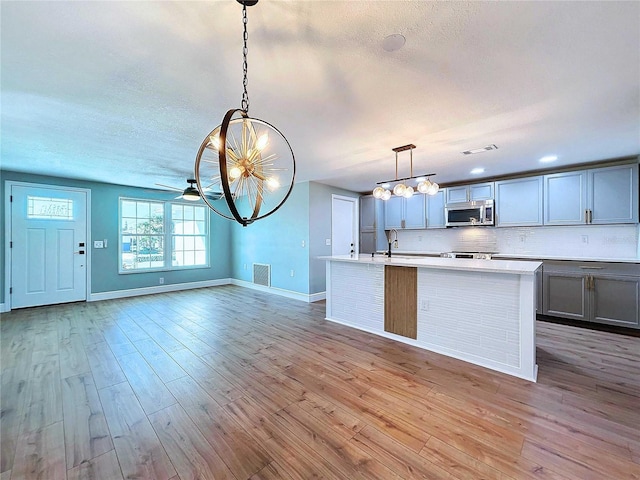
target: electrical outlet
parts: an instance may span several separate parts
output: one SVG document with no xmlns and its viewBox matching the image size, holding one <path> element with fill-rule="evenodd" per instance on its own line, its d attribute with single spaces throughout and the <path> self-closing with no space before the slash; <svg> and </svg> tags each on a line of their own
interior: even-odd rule
<svg viewBox="0 0 640 480">
<path fill-rule="evenodd" d="M 164 284 L 164 277 L 159 277 L 159 284 L 162 285 Z"/>
<path fill-rule="evenodd" d="M 519 238 L 520 242 L 523 243 L 524 243 L 526 239 L 525 235 L 520 235 Z"/>
<path fill-rule="evenodd" d="M 588 235 L 582 235 L 582 243 L 588 244 L 589 242 L 589 240 Z"/>
<path fill-rule="evenodd" d="M 100 249 L 104 248 L 104 244 L 103 241 L 97 240 L 95 240 L 93 246 L 96 249 Z"/>
<path fill-rule="evenodd" d="M 293 277 L 294 277 L 294 272 L 293 268 L 290 272 L 290 276 Z"/>
<path fill-rule="evenodd" d="M 332 245 L 331 244 L 331 239 L 327 238 L 325 241 L 325 245 L 328 246 Z"/>
<path fill-rule="evenodd" d="M 246 262 L 244 265 L 244 270 L 248 270 L 246 269 L 248 268 Z"/>
<path fill-rule="evenodd" d="M 429 309 L 429 301 L 426 299 L 421 299 L 420 305 L 420 309 L 423 311 L 428 311 Z"/>
<path fill-rule="evenodd" d="M 422 242 L 423 237 L 421 236 L 423 235 L 419 235 L 418 238 L 418 242 Z"/>
<path fill-rule="evenodd" d="M 301 247 L 304 248 L 306 244 L 305 240 L 302 240 L 301 243 Z"/>
</svg>

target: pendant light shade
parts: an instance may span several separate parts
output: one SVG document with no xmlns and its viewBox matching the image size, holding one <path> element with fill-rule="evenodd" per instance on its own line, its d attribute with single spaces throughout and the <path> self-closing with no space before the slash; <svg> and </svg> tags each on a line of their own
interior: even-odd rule
<svg viewBox="0 0 640 480">
<path fill-rule="evenodd" d="M 388 180 L 377 182 L 377 186 L 373 189 L 372 193 L 375 199 L 389 200 L 391 197 L 391 191 L 387 189 L 391 183 L 399 182 L 393 188 L 393 195 L 406 198 L 411 198 L 416 191 L 422 194 L 435 195 L 439 189 L 439 185 L 427 178 L 436 174 L 433 173 L 419 176 L 413 176 L 413 159 L 412 155 L 413 149 L 417 147 L 411 143 L 400 147 L 396 147 L 392 149 L 395 153 L 396 167 L 396 176 L 394 180 Z M 406 150 L 410 150 L 410 177 L 398 178 L 398 153 Z M 416 189 L 409 185 L 404 184 L 406 180 L 412 180 L 416 178 L 417 184 Z"/>
<path fill-rule="evenodd" d="M 275 212 L 284 204 L 292 190 L 295 177 L 295 159 L 293 151 L 285 136 L 274 126 L 265 121 L 249 116 L 249 99 L 247 91 L 247 41 L 248 37 L 246 8 L 256 4 L 259 0 L 237 0 L 243 7 L 244 41 L 243 55 L 244 89 L 241 108 L 228 110 L 221 124 L 212 130 L 203 140 L 196 156 L 195 168 L 198 191 L 214 190 L 222 192 L 223 202 L 210 200 L 203 196 L 204 201 L 215 213 L 246 226 Z"/>
</svg>

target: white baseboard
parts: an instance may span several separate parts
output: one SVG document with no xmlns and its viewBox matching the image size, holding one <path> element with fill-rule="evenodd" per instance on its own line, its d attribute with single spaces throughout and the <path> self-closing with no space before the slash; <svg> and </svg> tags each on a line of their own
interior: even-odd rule
<svg viewBox="0 0 640 480">
<path fill-rule="evenodd" d="M 326 290 L 325 292 L 321 292 L 309 295 L 309 302 L 312 303 L 317 301 L 326 300 Z"/>
<path fill-rule="evenodd" d="M 215 286 L 226 285 L 233 283 L 231 278 L 194 282 L 163 285 L 131 289 L 94 293 L 90 294 L 88 300 L 89 302 L 146 295 L 199 288 Z"/>
<path fill-rule="evenodd" d="M 237 279 L 231 279 L 231 283 L 235 285 L 281 296 L 302 301 L 309 303 L 321 300 L 326 298 L 326 292 L 322 292 L 314 294 L 305 294 L 284 289 L 254 284 L 254 283 Z"/>
<path fill-rule="evenodd" d="M 9 311 L 7 308 L 7 304 L 5 303 L 0 303 L 0 313 L 3 313 Z"/>
</svg>

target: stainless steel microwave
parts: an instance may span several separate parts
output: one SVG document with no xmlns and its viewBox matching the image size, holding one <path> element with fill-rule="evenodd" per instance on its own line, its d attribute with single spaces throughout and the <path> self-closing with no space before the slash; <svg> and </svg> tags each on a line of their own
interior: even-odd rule
<svg viewBox="0 0 640 480">
<path fill-rule="evenodd" d="M 475 201 L 455 203 L 449 203 L 445 205 L 446 227 L 481 225 L 494 225 L 494 200 L 481 200 Z"/>
</svg>

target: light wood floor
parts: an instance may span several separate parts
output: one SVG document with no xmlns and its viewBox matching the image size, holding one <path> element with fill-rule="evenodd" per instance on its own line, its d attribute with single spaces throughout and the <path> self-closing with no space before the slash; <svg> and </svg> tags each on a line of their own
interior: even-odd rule
<svg viewBox="0 0 640 480">
<path fill-rule="evenodd" d="M 640 479 L 640 339 L 546 323 L 538 323 L 539 383 L 530 383 L 325 321 L 323 304 L 308 304 L 237 287 L 227 286 L 135 298 L 18 310 L 2 316 L 2 383 L 1 480 L 32 479 L 273 479 L 581 479 Z"/>
</svg>

